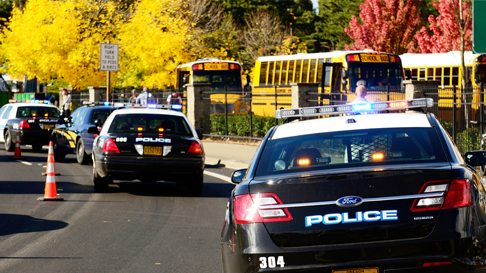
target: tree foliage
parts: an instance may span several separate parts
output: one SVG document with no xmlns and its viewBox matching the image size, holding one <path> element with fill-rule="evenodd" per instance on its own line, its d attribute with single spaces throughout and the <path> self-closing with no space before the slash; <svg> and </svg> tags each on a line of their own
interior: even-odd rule
<svg viewBox="0 0 486 273">
<path fill-rule="evenodd" d="M 359 15 L 362 22 L 361 24 L 356 15 L 352 17 L 349 28 L 345 27 L 345 31 L 355 42 L 345 48 L 348 49 L 362 50 L 368 48 L 378 51 L 400 54 L 407 52 L 409 47 L 413 47 L 413 35 L 420 20 L 419 15 L 419 9 L 420 1 L 382 0 L 367 0 L 360 5 L 361 11 Z"/>
<path fill-rule="evenodd" d="M 430 24 L 429 28 L 422 27 L 420 31 L 415 34 L 419 46 L 422 53 L 431 53 L 448 52 L 454 50 L 460 50 L 461 46 L 461 28 L 459 0 L 437 0 L 440 2 L 434 2 L 433 5 L 441 15 L 437 16 L 431 15 L 427 18 Z M 463 1 L 463 18 L 462 23 L 464 26 L 464 42 L 465 50 L 472 50 L 472 21 L 470 18 L 472 12 L 471 7 L 471 3 Z"/>
</svg>

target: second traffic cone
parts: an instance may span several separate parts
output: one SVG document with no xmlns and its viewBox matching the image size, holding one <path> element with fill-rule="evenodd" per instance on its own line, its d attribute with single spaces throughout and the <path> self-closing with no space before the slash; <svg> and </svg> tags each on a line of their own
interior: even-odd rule
<svg viewBox="0 0 486 273">
<path fill-rule="evenodd" d="M 15 146 L 14 157 L 10 158 L 10 159 L 14 160 L 19 159 L 17 160 L 21 160 L 25 159 L 21 156 L 20 142 L 19 137 L 19 132 L 17 132 L 16 135 L 16 142 Z"/>
<path fill-rule="evenodd" d="M 49 149 L 47 166 L 46 175 L 47 175 L 46 180 L 45 193 L 44 197 L 40 197 L 36 200 L 43 201 L 61 201 L 64 199 L 63 198 L 58 197 L 55 179 L 55 167 L 52 140 L 49 144 Z"/>
<path fill-rule="evenodd" d="M 43 176 L 46 176 L 49 172 L 48 167 L 49 169 L 49 161 L 52 160 L 53 170 L 53 172 L 55 176 L 59 176 L 60 174 L 61 173 L 56 173 L 55 164 L 54 155 L 53 142 L 51 141 L 49 142 L 48 157 L 48 163 L 46 167 L 46 173 L 42 173 Z"/>
</svg>

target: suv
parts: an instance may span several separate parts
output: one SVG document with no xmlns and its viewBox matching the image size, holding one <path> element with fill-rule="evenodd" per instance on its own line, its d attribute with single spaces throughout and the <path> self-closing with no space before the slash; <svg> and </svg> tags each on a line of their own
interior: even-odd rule
<svg viewBox="0 0 486 273">
<path fill-rule="evenodd" d="M 32 145 L 33 151 L 40 151 L 43 145 L 48 145 L 51 138 L 51 132 L 59 121 L 60 113 L 59 109 L 52 105 L 47 105 L 48 101 L 31 100 L 29 103 L 9 103 L 3 106 L 0 110 L 0 127 L 3 131 L 0 135 L 0 142 L 4 142 L 6 151 L 12 151 L 15 149 L 16 135 L 19 132 L 20 144 L 25 145 Z"/>
</svg>

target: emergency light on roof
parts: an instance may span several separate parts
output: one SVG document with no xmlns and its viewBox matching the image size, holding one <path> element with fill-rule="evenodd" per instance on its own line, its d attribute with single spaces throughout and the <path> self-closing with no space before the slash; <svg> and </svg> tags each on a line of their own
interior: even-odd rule
<svg viewBox="0 0 486 273">
<path fill-rule="evenodd" d="M 278 119 L 293 117 L 301 117 L 322 116 L 331 115 L 348 114 L 390 110 L 403 110 L 415 108 L 429 107 L 433 107 L 433 99 L 429 98 L 423 98 L 421 99 L 415 99 L 395 101 L 389 101 L 369 103 L 350 104 L 340 105 L 321 106 L 290 109 L 281 109 L 275 111 L 275 117 Z"/>
<path fill-rule="evenodd" d="M 182 108 L 182 106 L 181 105 L 177 105 L 157 104 L 135 104 L 131 103 L 113 102 L 93 102 L 85 101 L 84 100 L 83 105 L 100 105 L 117 107 L 134 108 L 138 108 L 159 109 L 169 109 L 178 110 Z"/>
<path fill-rule="evenodd" d="M 50 102 L 47 100 L 33 100 L 35 99 L 29 100 L 21 100 L 11 99 L 10 98 L 9 103 L 32 103 L 43 104 L 47 104 Z"/>
</svg>

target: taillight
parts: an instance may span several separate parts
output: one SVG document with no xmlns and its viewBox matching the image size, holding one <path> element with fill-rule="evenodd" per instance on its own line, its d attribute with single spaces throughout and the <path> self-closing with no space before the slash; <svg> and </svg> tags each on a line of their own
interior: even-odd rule
<svg viewBox="0 0 486 273">
<path fill-rule="evenodd" d="M 30 126 L 28 122 L 26 121 L 28 120 L 22 120 L 19 124 L 19 129 L 23 129 L 30 128 Z"/>
<path fill-rule="evenodd" d="M 425 184 L 420 191 L 419 194 L 425 194 L 436 195 L 427 197 L 415 199 L 411 209 L 412 212 L 437 210 L 463 207 L 472 205 L 469 182 L 465 179 L 455 179 L 449 182 L 448 180 L 440 181 L 432 181 Z"/>
<path fill-rule="evenodd" d="M 278 205 L 283 204 L 275 194 L 271 193 L 263 193 L 261 194 L 248 194 L 236 196 L 234 202 L 234 209 L 235 221 L 237 224 L 244 223 L 252 223 L 271 222 L 288 221 L 293 220 L 287 208 L 265 208 L 265 206 Z"/>
<path fill-rule="evenodd" d="M 103 153 L 119 153 L 118 147 L 113 139 L 110 138 L 106 140 L 103 147 Z"/>
<path fill-rule="evenodd" d="M 448 261 L 445 261 L 441 262 L 435 262 L 425 263 L 424 262 L 423 267 L 433 266 L 444 265 L 452 264 L 453 263 Z"/>
<path fill-rule="evenodd" d="M 202 155 L 202 149 L 200 145 L 197 141 L 193 141 L 187 152 L 188 155 Z"/>
</svg>

